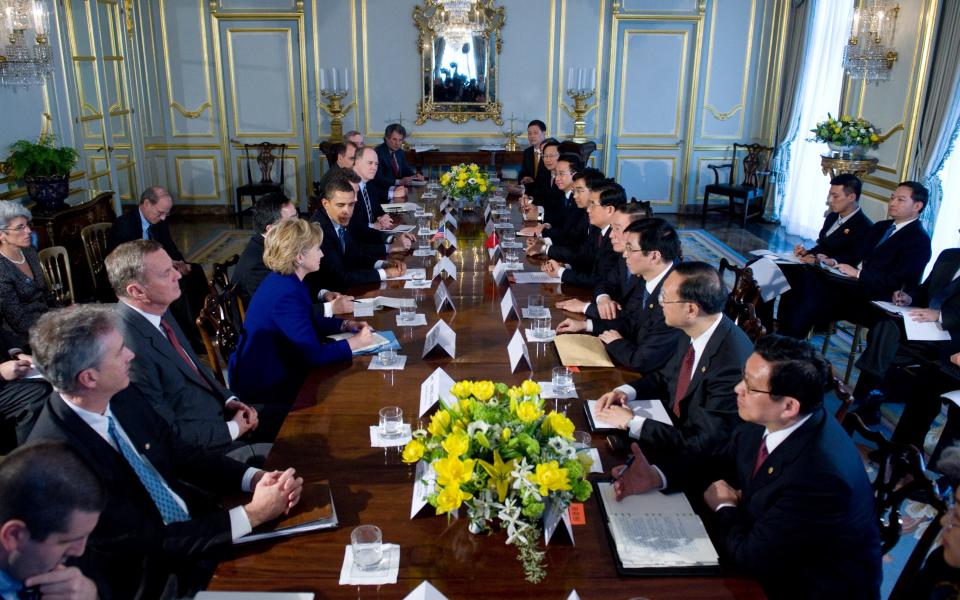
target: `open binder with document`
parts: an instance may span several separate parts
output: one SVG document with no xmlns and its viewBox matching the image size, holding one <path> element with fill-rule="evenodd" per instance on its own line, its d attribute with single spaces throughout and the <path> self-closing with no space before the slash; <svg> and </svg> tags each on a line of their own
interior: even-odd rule
<svg viewBox="0 0 960 600">
<path fill-rule="evenodd" d="M 594 483 L 596 494 L 606 526 L 618 573 L 627 576 L 671 576 L 682 575 L 699 576 L 720 574 L 718 555 L 699 516 L 694 511 L 683 493 L 665 494 L 655 491 L 627 497 L 620 501 L 616 500 L 612 481 L 599 481 Z"/>
<path fill-rule="evenodd" d="M 300 502 L 292 509 L 290 514 L 279 519 L 262 525 L 249 534 L 238 539 L 233 543 L 242 544 L 262 540 L 283 537 L 320 530 L 336 529 L 339 523 L 328 481 L 304 482 Z"/>
</svg>

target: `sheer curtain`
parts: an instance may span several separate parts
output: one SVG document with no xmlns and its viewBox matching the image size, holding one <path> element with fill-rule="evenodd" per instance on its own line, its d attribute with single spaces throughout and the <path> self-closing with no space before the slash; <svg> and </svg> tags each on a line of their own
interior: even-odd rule
<svg viewBox="0 0 960 600">
<path fill-rule="evenodd" d="M 788 233 L 811 239 L 816 237 L 822 225 L 829 179 L 821 173 L 820 155 L 825 149 L 824 144 L 806 141 L 817 121 L 825 119 L 828 111 L 836 116 L 843 80 L 842 58 L 844 47 L 848 39 L 853 9 L 853 0 L 832 1 L 816 0 L 811 7 L 812 32 L 808 40 L 807 53 L 801 73 L 799 107 L 799 128 L 792 140 L 787 141 L 782 149 L 784 156 L 789 157 L 782 189 L 783 197 L 779 216 Z"/>
<path fill-rule="evenodd" d="M 927 274 L 940 252 L 946 249 L 960 246 L 960 197 L 960 154 L 957 150 L 960 146 L 957 142 L 957 138 L 960 133 L 960 122 L 952 135 L 952 147 L 940 170 L 935 176 L 939 175 L 939 182 L 941 187 L 940 206 L 936 218 L 932 240 L 932 258 L 927 267 Z"/>
</svg>

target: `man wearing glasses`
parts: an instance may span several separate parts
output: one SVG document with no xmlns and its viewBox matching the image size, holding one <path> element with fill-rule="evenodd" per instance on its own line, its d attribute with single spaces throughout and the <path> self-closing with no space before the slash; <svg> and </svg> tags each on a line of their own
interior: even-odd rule
<svg viewBox="0 0 960 600">
<path fill-rule="evenodd" d="M 878 598 L 882 574 L 878 525 L 874 512 L 873 493 L 860 456 L 850 437 L 823 407 L 823 394 L 829 371 L 825 359 L 805 341 L 770 334 L 760 339 L 745 365 L 735 389 L 738 414 L 745 423 L 736 428 L 719 451 L 699 451 L 648 461 L 636 443 L 632 445 L 634 459 L 630 465 L 613 469 L 617 499 L 652 490 L 685 490 L 702 495 L 714 518 L 715 543 L 721 556 L 738 571 L 758 579 L 769 598 Z"/>
<path fill-rule="evenodd" d="M 627 385 L 623 385 L 601 396 L 596 406 L 597 416 L 621 428 L 640 443 L 643 450 L 656 457 L 693 452 L 709 453 L 721 448 L 739 421 L 734 387 L 740 379 L 742 367 L 754 347 L 749 339 L 722 311 L 728 295 L 716 269 L 706 263 L 694 261 L 678 264 L 662 284 L 659 299 L 666 324 L 682 331 L 676 352 L 665 366 Z M 632 413 L 629 400 L 659 398 L 674 422 L 670 425 Z"/>
</svg>

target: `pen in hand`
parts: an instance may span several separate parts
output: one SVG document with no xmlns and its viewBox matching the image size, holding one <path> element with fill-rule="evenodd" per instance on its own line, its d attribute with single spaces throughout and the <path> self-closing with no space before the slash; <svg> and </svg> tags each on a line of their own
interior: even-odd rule
<svg viewBox="0 0 960 600">
<path fill-rule="evenodd" d="M 620 479 L 623 475 L 630 467 L 636 459 L 635 455 L 631 454 L 628 458 L 623 467 L 615 477 L 615 479 Z"/>
</svg>

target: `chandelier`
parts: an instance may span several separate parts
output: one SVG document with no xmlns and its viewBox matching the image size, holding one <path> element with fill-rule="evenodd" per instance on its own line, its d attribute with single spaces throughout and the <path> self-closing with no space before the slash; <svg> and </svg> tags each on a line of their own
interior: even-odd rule
<svg viewBox="0 0 960 600">
<path fill-rule="evenodd" d="M 443 32 L 447 42 L 454 46 L 458 46 L 471 41 L 474 32 L 483 31 L 485 26 L 485 17 L 482 10 L 477 6 L 475 0 L 437 0 L 438 7 L 431 20 L 431 26 L 434 31 Z"/>
<path fill-rule="evenodd" d="M 10 86 L 27 86 L 41 84 L 53 70 L 52 54 L 48 36 L 49 28 L 49 13 L 40 0 L 0 0 L 0 32 L 8 43 L 0 48 L 0 84 Z M 28 36 L 27 31 L 33 29 L 33 36 Z M 33 44 L 28 41 L 28 37 L 33 37 Z"/>
<path fill-rule="evenodd" d="M 890 6 L 887 0 L 862 0 L 860 7 L 855 9 L 852 23 L 851 32 L 844 54 L 843 66 L 849 78 L 876 82 L 889 80 L 891 68 L 899 56 L 893 47 L 897 16 L 899 11 L 899 5 Z"/>
</svg>

